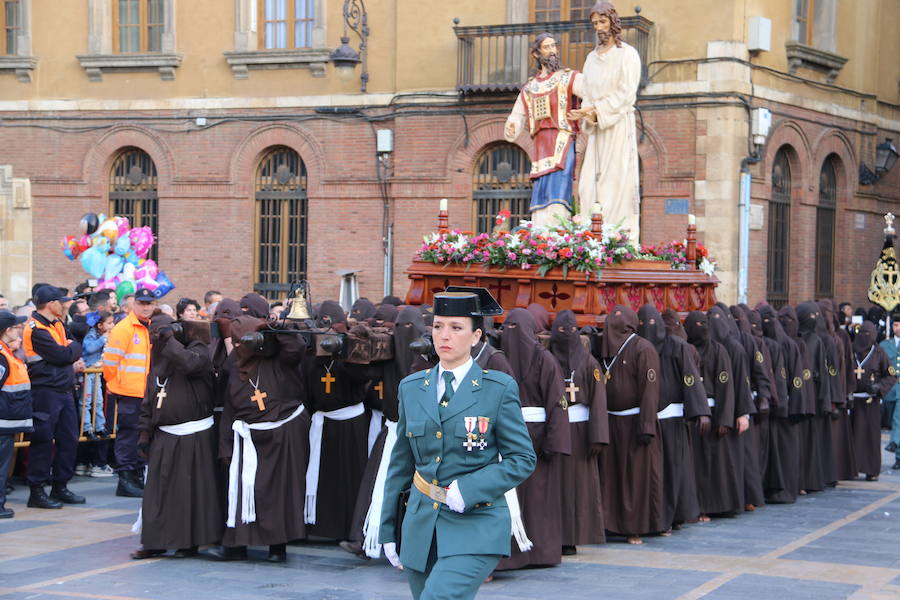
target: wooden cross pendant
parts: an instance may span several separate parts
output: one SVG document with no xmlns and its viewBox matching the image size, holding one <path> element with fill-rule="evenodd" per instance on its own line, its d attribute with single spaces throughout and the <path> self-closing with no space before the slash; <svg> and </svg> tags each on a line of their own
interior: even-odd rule
<svg viewBox="0 0 900 600">
<path fill-rule="evenodd" d="M 860 366 L 858 366 L 854 371 L 855 375 L 856 373 L 857 380 L 861 380 L 865 372 L 865 370 Z"/>
<path fill-rule="evenodd" d="M 164 399 L 167 397 L 167 393 L 164 387 L 161 387 L 157 394 L 157 403 L 156 408 L 160 410 Z"/>
<path fill-rule="evenodd" d="M 267 410 L 263 399 L 267 398 L 267 393 L 261 391 L 257 388 L 254 393 L 251 397 L 251 401 L 256 403 L 260 411 Z"/>
<path fill-rule="evenodd" d="M 579 392 L 580 388 L 574 385 L 574 381 L 570 381 L 564 391 L 569 394 L 569 405 L 575 404 L 575 393 Z"/>
<path fill-rule="evenodd" d="M 331 394 L 331 384 L 335 382 L 336 380 L 329 371 L 326 375 L 320 378 L 320 381 L 325 384 L 325 394 Z"/>
<path fill-rule="evenodd" d="M 384 382 L 380 381 L 378 385 L 373 387 L 373 391 L 374 390 L 378 392 L 378 397 L 379 401 L 383 401 L 384 397 Z"/>
</svg>

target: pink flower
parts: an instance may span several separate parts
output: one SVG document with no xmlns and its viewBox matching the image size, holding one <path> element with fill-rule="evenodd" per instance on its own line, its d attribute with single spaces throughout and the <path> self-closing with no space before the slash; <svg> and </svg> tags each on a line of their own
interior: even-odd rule
<svg viewBox="0 0 900 600">
<path fill-rule="evenodd" d="M 528 263 L 522 263 L 521 268 L 525 270 L 532 268 L 530 267 L 532 266 Z"/>
<path fill-rule="evenodd" d="M 512 261 L 515 261 L 517 257 L 517 256 L 514 252 L 510 252 L 507 254 L 507 258 Z"/>
</svg>

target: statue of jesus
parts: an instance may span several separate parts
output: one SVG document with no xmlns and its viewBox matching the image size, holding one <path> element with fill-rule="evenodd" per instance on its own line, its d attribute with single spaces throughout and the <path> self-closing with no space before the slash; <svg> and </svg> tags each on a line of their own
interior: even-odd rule
<svg viewBox="0 0 900 600">
<path fill-rule="evenodd" d="M 550 33 L 540 33 L 529 47 L 538 67 L 537 73 L 525 83 L 506 122 L 504 134 L 507 141 L 514 143 L 526 125 L 535 145 L 530 176 L 534 184 L 530 208 L 535 225 L 555 225 L 557 215 L 569 217 L 575 167 L 575 138 L 578 131 L 577 117 L 569 118 L 568 113 L 577 107 L 578 99 L 583 93 L 581 89 L 582 75 L 576 71 L 561 67 L 557 42 Z"/>
<path fill-rule="evenodd" d="M 611 2 L 599 1 L 591 10 L 590 19 L 597 36 L 597 45 L 586 58 L 582 73 L 584 93 L 581 108 L 570 112 L 570 118 L 581 118 L 581 125 L 587 136 L 585 152 L 578 183 L 579 211 L 585 219 L 589 219 L 593 203 L 600 203 L 605 223 L 617 225 L 630 230 L 630 238 L 638 242 L 640 219 L 639 173 L 634 106 L 641 75 L 641 61 L 637 51 L 622 40 L 620 18 Z"/>
</svg>

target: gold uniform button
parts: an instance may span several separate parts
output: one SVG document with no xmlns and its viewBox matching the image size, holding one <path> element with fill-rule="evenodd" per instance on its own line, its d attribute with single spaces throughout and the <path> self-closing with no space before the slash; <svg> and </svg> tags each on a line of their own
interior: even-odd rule
<svg viewBox="0 0 900 600">
<path fill-rule="evenodd" d="M 486 505 L 487 507 L 491 507 L 492 505 L 492 503 L 491 502 L 487 502 Z"/>
<path fill-rule="evenodd" d="M 407 437 L 412 438 L 410 437 L 414 437 L 413 436 L 412 432 L 407 432 Z"/>
<path fill-rule="evenodd" d="M 438 485 L 438 480 L 434 479 L 432 481 L 432 485 Z"/>
<path fill-rule="evenodd" d="M 433 504 L 433 509 L 436 510 L 439 508 L 439 503 L 435 502 Z"/>
<path fill-rule="evenodd" d="M 441 457 L 439 456 L 435 458 L 435 462 L 438 463 L 442 462 L 441 461 Z"/>
<path fill-rule="evenodd" d="M 437 439 L 441 439 L 442 437 L 442 433 L 443 432 L 440 431 L 436 432 L 436 437 Z"/>
</svg>

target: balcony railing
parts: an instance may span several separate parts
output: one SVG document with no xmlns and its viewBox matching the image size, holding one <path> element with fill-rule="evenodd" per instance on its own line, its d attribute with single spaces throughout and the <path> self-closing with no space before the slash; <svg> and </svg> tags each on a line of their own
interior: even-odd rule
<svg viewBox="0 0 900 600">
<path fill-rule="evenodd" d="M 561 62 L 564 67 L 581 70 L 586 57 L 596 44 L 596 35 L 591 25 L 587 20 L 476 26 L 459 26 L 453 27 L 458 39 L 458 60 L 457 89 L 464 93 L 512 92 L 518 90 L 534 70 L 534 62 L 527 49 L 537 33 L 546 32 L 555 34 L 560 48 Z M 653 22 L 639 15 L 623 17 L 621 21 L 623 39 L 638 51 L 642 62 L 642 85 L 646 77 L 646 68 Z"/>
</svg>

